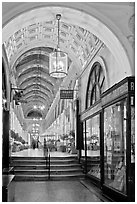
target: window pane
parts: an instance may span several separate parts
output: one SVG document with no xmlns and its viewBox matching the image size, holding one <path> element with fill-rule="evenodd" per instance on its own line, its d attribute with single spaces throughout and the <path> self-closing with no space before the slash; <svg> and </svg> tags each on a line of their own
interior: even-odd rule
<svg viewBox="0 0 137 204">
<path fill-rule="evenodd" d="M 93 91 L 92 89 L 91 99 L 90 103 L 91 102 L 90 106 L 94 104 L 96 100 L 95 97 L 96 92 L 94 91 L 96 91 L 96 87 L 94 85 Z"/>
<path fill-rule="evenodd" d="M 85 156 L 85 122 L 83 122 L 83 140 L 84 146 L 84 150 L 82 150 L 82 156 Z"/>
<path fill-rule="evenodd" d="M 119 102 L 111 106 L 110 106 L 104 110 L 104 166 L 105 164 L 104 172 L 105 184 L 120 191 L 124 193 L 126 193 L 126 126 L 127 120 L 126 115 L 127 109 L 126 104 L 127 106 L 126 100 Z"/>
<path fill-rule="evenodd" d="M 88 85 L 89 83 L 87 91 L 88 94 L 87 95 L 86 108 L 88 108 L 94 104 L 94 103 L 100 99 L 100 94 L 104 91 L 105 85 L 105 78 L 101 65 L 99 63 L 95 63 L 93 66 L 93 69 L 90 75 Z"/>
<path fill-rule="evenodd" d="M 101 85 L 100 88 L 101 93 L 103 93 L 105 89 L 105 77 L 104 77 Z"/>
<path fill-rule="evenodd" d="M 91 91 L 89 89 L 87 97 L 87 108 L 91 107 L 90 106 L 91 96 Z"/>
<path fill-rule="evenodd" d="M 86 121 L 86 133 L 87 147 L 88 165 L 88 174 L 89 174 L 98 178 L 100 178 L 100 138 L 99 121 L 99 115 L 96 116 Z"/>
<path fill-rule="evenodd" d="M 97 84 L 96 87 L 96 100 L 97 102 L 100 98 L 100 90 Z"/>
</svg>

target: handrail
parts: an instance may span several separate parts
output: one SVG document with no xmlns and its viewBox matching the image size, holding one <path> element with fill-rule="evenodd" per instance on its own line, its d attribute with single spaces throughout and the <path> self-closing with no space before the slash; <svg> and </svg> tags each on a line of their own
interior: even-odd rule
<svg viewBox="0 0 137 204">
<path fill-rule="evenodd" d="M 50 181 L 50 150 L 51 149 L 48 148 L 44 149 L 44 154 L 46 161 L 46 169 L 48 169 L 48 178 Z"/>
<path fill-rule="evenodd" d="M 48 176 L 49 181 L 50 179 L 50 152 L 49 154 L 49 167 Z"/>
</svg>

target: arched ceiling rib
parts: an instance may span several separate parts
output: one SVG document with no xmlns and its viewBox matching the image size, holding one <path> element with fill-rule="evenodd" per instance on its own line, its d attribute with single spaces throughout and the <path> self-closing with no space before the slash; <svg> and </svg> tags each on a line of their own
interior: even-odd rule
<svg viewBox="0 0 137 204">
<path fill-rule="evenodd" d="M 46 69 L 41 66 L 37 66 L 39 67 L 27 67 L 29 68 L 22 70 L 22 68 L 20 72 L 17 72 L 16 78 L 20 78 L 22 76 L 26 74 L 34 73 L 35 74 L 39 74 L 44 73 L 42 74 L 46 75 L 46 77 L 49 77 L 49 80 L 54 82 L 55 80 L 50 78 L 48 73 Z"/>
<path fill-rule="evenodd" d="M 39 82 L 44 81 L 47 85 L 49 87 L 52 89 L 54 85 L 54 83 L 51 83 L 48 79 L 50 78 L 46 79 L 48 78 L 44 75 L 39 74 L 35 73 L 36 74 L 31 73 L 31 75 L 27 75 L 27 74 L 24 76 L 29 76 L 27 78 L 23 76 L 19 78 L 18 78 L 17 82 L 18 86 L 20 86 L 24 83 L 29 82 L 27 81 L 32 80 L 36 82 L 36 84 Z"/>
<path fill-rule="evenodd" d="M 35 82 L 37 84 L 41 82 L 44 82 L 46 86 L 47 86 L 51 89 L 55 88 L 54 87 L 52 83 L 47 80 L 45 80 L 47 79 L 39 76 L 37 77 L 33 76 L 29 76 L 29 77 L 20 82 L 21 83 L 17 82 L 18 87 L 19 86 L 23 86 L 23 85 L 28 83 L 29 82 Z"/>
<path fill-rule="evenodd" d="M 47 102 L 47 105 L 51 105 L 50 104 L 48 100 L 45 102 L 45 98 L 44 98 L 40 95 L 35 97 L 31 95 L 30 97 L 29 95 L 26 99 L 28 103 L 30 102 L 34 102 L 35 105 L 39 105 L 37 104 L 41 105 L 41 103 L 45 104 L 45 106 Z M 25 108 L 25 110 L 26 110 L 26 109 Z"/>
<path fill-rule="evenodd" d="M 29 82 L 25 84 L 25 83 L 20 86 L 21 89 L 26 90 L 28 86 L 29 87 L 30 87 L 38 89 L 41 87 L 39 86 L 44 86 L 46 90 L 48 90 L 50 93 L 55 94 L 55 91 L 46 85 L 46 87 L 44 81 L 40 81 L 42 82 L 36 84 L 35 81 L 30 80 Z M 54 88 L 55 90 L 55 87 Z"/>
<path fill-rule="evenodd" d="M 24 94 L 28 92 L 33 89 L 33 90 L 36 89 L 34 90 L 39 90 L 39 89 L 47 93 L 48 91 L 48 96 L 49 94 L 52 99 L 54 96 L 53 90 L 49 89 L 42 84 L 39 85 L 35 84 L 31 84 L 29 85 L 28 85 L 25 87 L 23 92 Z"/>
<path fill-rule="evenodd" d="M 47 94 L 41 90 L 32 90 L 30 91 L 25 94 L 24 94 L 23 98 L 25 101 L 28 97 L 33 95 L 34 98 L 38 98 L 36 97 L 40 95 L 42 98 L 43 96 L 43 100 L 44 98 L 46 102 L 46 100 L 49 101 L 51 103 L 53 99 Z"/>
</svg>

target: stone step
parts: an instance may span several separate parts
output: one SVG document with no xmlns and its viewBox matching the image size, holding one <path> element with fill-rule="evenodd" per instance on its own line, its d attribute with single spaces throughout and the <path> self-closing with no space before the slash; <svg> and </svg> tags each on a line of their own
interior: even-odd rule
<svg viewBox="0 0 137 204">
<path fill-rule="evenodd" d="M 30 160 L 28 161 L 33 160 L 45 160 L 45 159 L 44 155 L 43 157 L 21 157 L 15 156 L 17 157 L 13 156 L 11 157 L 11 161 L 14 160 L 14 161 L 17 160 L 21 161 L 22 160 Z M 64 156 L 60 157 L 59 156 L 57 157 L 50 157 L 51 160 L 77 160 L 77 157 L 76 156 L 72 156 L 62 157 Z"/>
<path fill-rule="evenodd" d="M 32 157 L 12 157 L 10 165 L 14 167 L 14 169 L 15 179 L 21 181 L 44 181 L 49 179 L 48 177 L 49 171 L 46 167 L 46 162 L 45 158 L 41 157 L 34 158 Z M 79 164 L 77 159 L 76 158 L 76 157 L 55 157 L 50 159 L 50 171 L 51 179 L 54 180 L 62 180 L 72 178 L 82 178 L 85 176 L 81 167 L 81 164 Z"/>
<path fill-rule="evenodd" d="M 17 156 L 13 156 L 12 155 L 11 160 L 45 160 L 45 157 L 21 157 Z"/>
<path fill-rule="evenodd" d="M 85 175 L 83 174 L 77 173 L 76 175 L 76 173 L 72 175 L 68 174 L 60 175 L 51 175 L 49 180 L 49 177 L 48 175 L 15 175 L 15 179 L 13 180 L 18 181 L 48 181 L 46 180 L 56 181 L 69 180 L 73 179 L 71 180 L 75 180 L 76 178 L 76 180 L 80 179 L 80 180 L 85 178 Z"/>
<path fill-rule="evenodd" d="M 14 170 L 14 174 L 16 175 L 20 174 L 18 175 L 44 175 L 48 174 L 49 170 L 48 169 L 40 170 L 36 170 L 33 169 L 29 170 Z M 82 170 L 80 169 L 69 169 L 69 170 L 67 169 L 53 170 L 51 168 L 50 173 L 51 175 L 55 175 L 70 174 L 74 174 L 79 172 L 82 173 Z"/>
<path fill-rule="evenodd" d="M 29 160 L 31 161 L 27 160 L 22 160 L 20 161 L 13 161 L 11 162 L 11 166 L 19 166 L 21 164 L 26 165 L 30 164 L 33 165 L 31 164 L 38 165 L 42 165 L 43 163 L 43 166 L 46 162 L 46 160 Z M 78 161 L 76 160 L 50 160 L 51 165 L 54 164 L 69 164 L 72 163 L 70 164 L 74 163 L 78 163 Z"/>
<path fill-rule="evenodd" d="M 27 170 L 32 169 L 40 169 L 38 170 L 42 169 L 46 169 L 47 168 L 45 163 L 43 166 L 43 164 L 39 165 L 34 165 L 28 164 L 26 165 L 22 164 L 18 165 L 14 164 L 14 170 L 18 170 L 19 168 L 19 170 L 24 169 L 24 170 L 29 169 Z M 59 164 L 61 165 L 57 164 L 58 165 L 51 164 L 50 167 L 52 169 L 63 169 L 61 168 L 66 169 L 77 168 L 81 168 L 81 165 L 79 164 Z"/>
</svg>

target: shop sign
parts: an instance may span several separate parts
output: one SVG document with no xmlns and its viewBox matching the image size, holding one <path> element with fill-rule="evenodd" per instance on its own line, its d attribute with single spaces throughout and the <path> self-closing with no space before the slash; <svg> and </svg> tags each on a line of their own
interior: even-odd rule
<svg viewBox="0 0 137 204">
<path fill-rule="evenodd" d="M 73 99 L 73 90 L 60 90 L 60 99 Z"/>
<path fill-rule="evenodd" d="M 102 100 L 102 105 L 104 105 L 111 101 L 112 101 L 117 98 L 128 92 L 128 82 L 126 82 L 126 83 L 122 85 L 116 89 L 112 90 L 111 92 L 110 90 L 110 93 L 103 97 Z"/>
</svg>

